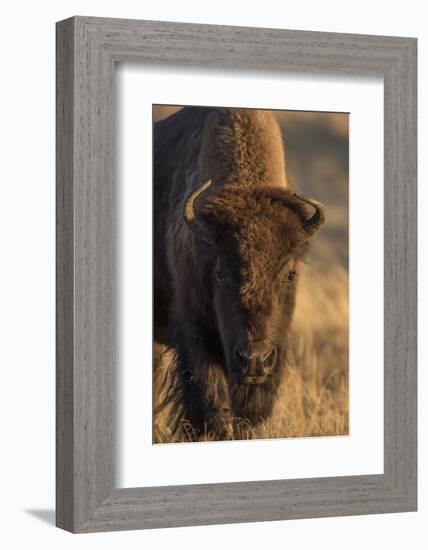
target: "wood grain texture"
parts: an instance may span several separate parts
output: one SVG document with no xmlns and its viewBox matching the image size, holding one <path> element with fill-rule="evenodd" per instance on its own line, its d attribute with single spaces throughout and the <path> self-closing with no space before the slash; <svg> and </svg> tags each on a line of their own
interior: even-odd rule
<svg viewBox="0 0 428 550">
<path fill-rule="evenodd" d="M 74 386 L 73 382 L 74 364 L 73 339 L 74 328 L 73 301 L 74 290 L 73 271 L 74 260 L 73 227 L 74 222 L 73 209 L 74 196 L 73 175 L 74 141 L 73 142 L 74 126 L 73 92 L 74 86 L 74 65 L 73 44 L 74 24 L 61 25 L 61 31 L 57 33 L 56 51 L 57 59 L 56 88 L 57 98 L 56 121 L 56 296 L 56 468 L 56 517 L 57 525 L 69 530 L 73 528 L 74 508 L 73 473 L 74 469 L 73 448 Z"/>
<path fill-rule="evenodd" d="M 416 510 L 417 490 L 416 406 L 416 87 L 416 39 L 404 38 L 126 20 L 77 17 L 57 23 L 57 525 L 72 532 L 83 532 L 272 520 L 309 517 L 411 511 Z M 189 66 L 233 70 L 273 72 L 294 71 L 383 76 L 385 95 L 385 211 L 385 312 L 384 475 L 376 475 L 185 486 L 121 489 L 114 489 L 115 425 L 114 419 L 115 313 L 115 204 L 113 106 L 114 96 L 114 66 L 116 62 Z"/>
</svg>

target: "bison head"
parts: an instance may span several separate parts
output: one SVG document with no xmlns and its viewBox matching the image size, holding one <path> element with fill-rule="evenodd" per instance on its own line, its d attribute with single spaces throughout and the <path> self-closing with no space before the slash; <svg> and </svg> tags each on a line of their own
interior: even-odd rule
<svg viewBox="0 0 428 550">
<path fill-rule="evenodd" d="M 284 362 L 287 350 L 287 338 L 294 310 L 296 291 L 299 274 L 299 261 L 306 251 L 309 237 L 315 233 L 324 221 L 324 208 L 320 203 L 300 196 L 282 188 L 270 187 L 253 188 L 238 184 L 227 184 L 216 187 L 207 182 L 193 193 L 186 201 L 184 218 L 203 249 L 201 253 L 203 260 L 203 277 L 210 289 L 211 321 L 214 325 L 229 378 L 235 384 L 263 384 L 277 371 Z"/>
</svg>

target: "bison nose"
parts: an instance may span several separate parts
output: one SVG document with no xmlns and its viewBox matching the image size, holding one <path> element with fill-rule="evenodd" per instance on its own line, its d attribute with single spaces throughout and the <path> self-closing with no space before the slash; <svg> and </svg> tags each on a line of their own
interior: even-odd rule
<svg viewBox="0 0 428 550">
<path fill-rule="evenodd" d="M 244 375 L 248 374 L 249 370 L 249 363 L 243 356 L 237 348 L 236 352 L 238 359 L 235 371 L 238 375 Z"/>
<path fill-rule="evenodd" d="M 271 343 L 259 342 L 251 349 L 244 347 L 236 347 L 236 353 L 239 359 L 239 368 L 242 374 L 257 375 L 265 374 L 271 367 L 276 356 L 276 349 Z"/>
<path fill-rule="evenodd" d="M 248 352 L 244 350 L 237 348 L 237 354 L 242 358 L 248 361 L 254 360 L 258 360 L 262 362 L 263 364 L 274 352 L 274 348 L 272 347 L 268 349 L 262 351 Z"/>
</svg>

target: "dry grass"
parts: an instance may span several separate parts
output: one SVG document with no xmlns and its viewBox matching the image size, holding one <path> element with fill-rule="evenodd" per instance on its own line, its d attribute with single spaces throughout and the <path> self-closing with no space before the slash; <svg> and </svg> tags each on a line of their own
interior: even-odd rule
<svg viewBox="0 0 428 550">
<path fill-rule="evenodd" d="M 320 234 L 314 238 L 307 264 L 303 264 L 291 340 L 290 359 L 286 374 L 271 418 L 256 427 L 240 424 L 237 430 L 237 439 L 347 435 L 349 429 L 348 344 L 348 116 L 339 114 L 279 113 L 278 118 L 284 130 L 287 152 L 287 168 L 296 189 L 323 201 L 327 207 L 328 220 Z M 171 442 L 165 413 L 155 417 L 155 441 L 160 442 Z M 195 434 L 191 426 L 185 423 L 183 441 L 195 441 Z M 161 363 L 167 366 L 169 359 L 166 353 Z M 169 113 L 163 108 L 162 117 Z"/>
</svg>

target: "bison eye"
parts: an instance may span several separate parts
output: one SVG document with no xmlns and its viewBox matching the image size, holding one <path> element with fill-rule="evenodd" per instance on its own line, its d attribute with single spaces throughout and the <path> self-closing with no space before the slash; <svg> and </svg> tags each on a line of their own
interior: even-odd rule
<svg viewBox="0 0 428 550">
<path fill-rule="evenodd" d="M 294 280 L 297 275 L 297 272 L 295 271 L 289 271 L 287 275 L 287 281 L 290 282 Z"/>
</svg>

